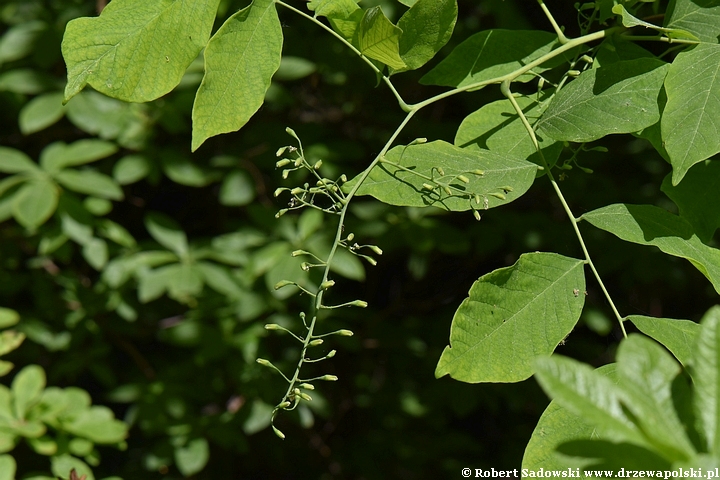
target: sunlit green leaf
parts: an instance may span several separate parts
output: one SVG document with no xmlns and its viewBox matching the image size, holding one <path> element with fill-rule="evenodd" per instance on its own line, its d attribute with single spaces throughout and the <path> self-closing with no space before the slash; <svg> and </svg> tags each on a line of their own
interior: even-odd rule
<svg viewBox="0 0 720 480">
<path fill-rule="evenodd" d="M 86 480 L 95 480 L 93 473 L 89 466 L 81 460 L 68 454 L 62 454 L 51 458 L 51 469 L 54 476 L 64 479 L 69 478 L 71 469 L 75 469 L 78 477 L 86 476 Z"/>
<path fill-rule="evenodd" d="M 428 143 L 395 147 L 388 152 L 380 163 L 376 165 L 358 191 L 358 195 L 371 195 L 381 201 L 394 205 L 423 207 L 432 206 L 452 211 L 483 210 L 508 203 L 518 198 L 526 192 L 534 181 L 537 165 L 506 155 L 499 155 L 488 151 L 463 149 L 442 141 Z M 356 177 L 342 187 L 346 192 L 353 188 L 360 177 Z M 449 194 L 440 184 L 446 185 L 450 192 Z M 463 176 L 467 182 L 462 181 L 459 176 Z M 425 185 L 436 188 L 429 190 Z M 437 171 L 442 168 L 442 174 Z"/>
<path fill-rule="evenodd" d="M 101 406 L 94 406 L 81 412 L 73 417 L 72 421 L 64 423 L 63 426 L 67 431 L 75 435 L 87 438 L 96 443 L 105 444 L 114 444 L 124 439 L 127 434 L 127 425 L 119 420 L 116 420 L 112 412 L 109 408 Z"/>
<path fill-rule="evenodd" d="M 10 148 L 0 146 L 0 171 L 7 173 L 13 173 L 30 172 L 38 170 L 37 164 L 30 159 L 24 152 Z"/>
<path fill-rule="evenodd" d="M 25 367 L 16 374 L 11 386 L 14 413 L 17 419 L 25 419 L 28 411 L 39 399 L 46 384 L 46 379 L 44 370 L 39 365 L 30 365 Z"/>
<path fill-rule="evenodd" d="M 693 379 L 694 391 L 693 399 L 694 409 L 697 420 L 696 426 L 706 443 L 709 452 L 716 455 L 720 454 L 720 306 L 713 306 L 705 315 L 701 321 L 701 328 L 697 336 L 697 340 L 691 361 L 692 370 L 690 372 Z"/>
<path fill-rule="evenodd" d="M 156 212 L 151 212 L 145 218 L 145 226 L 152 237 L 163 246 L 174 252 L 181 257 L 187 254 L 188 250 L 188 246 L 187 237 L 185 233 L 176 222 L 167 216 Z"/>
<path fill-rule="evenodd" d="M 205 75 L 197 93 L 192 115 L 193 119 L 192 150 L 196 150 L 208 137 L 240 129 L 261 106 L 272 77 L 280 65 L 283 35 L 273 0 L 254 0 L 252 4 L 231 16 L 212 37 L 205 50 Z"/>
<path fill-rule="evenodd" d="M 84 139 L 72 143 L 68 145 L 62 142 L 56 142 L 45 148 L 41 154 L 40 163 L 43 169 L 52 172 L 72 166 L 77 166 L 87 164 L 114 154 L 118 149 L 116 145 L 110 142 L 94 139 Z"/>
<path fill-rule="evenodd" d="M 17 467 L 15 459 L 10 455 L 5 454 L 0 456 L 0 480 L 15 480 L 16 467 Z"/>
<path fill-rule="evenodd" d="M 451 37 L 457 18 L 458 13 L 456 0 L 419 0 L 398 20 L 398 27 L 403 31 L 399 43 L 399 50 L 400 56 L 407 69 L 412 70 L 419 68 L 432 59 L 435 55 L 447 42 Z"/>
<path fill-rule="evenodd" d="M 448 374 L 455 379 L 471 383 L 484 382 L 518 382 L 533 375 L 533 361 L 540 356 L 549 355 L 572 330 L 579 319 L 585 300 L 584 261 L 553 254 L 539 252 L 522 255 L 515 265 L 497 270 L 481 277 L 475 282 L 453 318 L 450 335 L 450 346 L 445 348 L 434 373 L 438 377 Z"/>
<path fill-rule="evenodd" d="M 56 185 L 50 181 L 45 179 L 39 179 L 30 181 L 23 185 L 13 199 L 13 214 L 16 220 L 22 225 L 27 228 L 32 229 L 36 228 L 46 222 L 55 211 L 58 203 L 59 193 Z"/>
<path fill-rule="evenodd" d="M 124 185 L 134 183 L 146 177 L 149 173 L 151 169 L 149 161 L 146 157 L 139 155 L 129 155 L 120 159 L 115 165 L 113 169 L 113 177 L 119 184 Z"/>
<path fill-rule="evenodd" d="M 204 438 L 197 438 L 189 441 L 185 446 L 176 448 L 174 452 L 175 461 L 178 468 L 183 475 L 187 477 L 195 474 L 201 471 L 208 462 L 210 455 L 208 443 Z"/>
<path fill-rule="evenodd" d="M 718 38 L 720 34 L 720 5 L 714 0 L 670 0 L 665 16 L 665 26 L 671 28 L 682 29 L 690 32 L 699 38 L 702 42 L 718 43 Z"/>
<path fill-rule="evenodd" d="M 12 326 L 18 323 L 20 319 L 20 315 L 14 310 L 8 308 L 0 307 L 0 328 L 7 328 Z"/>
<path fill-rule="evenodd" d="M 219 198 L 221 204 L 228 206 L 242 206 L 251 203 L 255 197 L 255 185 L 250 175 L 243 171 L 235 171 L 228 174 L 223 181 L 220 191 Z"/>
<path fill-rule="evenodd" d="M 141 102 L 153 100 L 171 91 L 180 81 L 186 69 L 205 45 L 209 37 L 220 0 L 147 1 L 143 0 L 114 0 L 105 7 L 99 17 L 75 19 L 68 23 L 62 45 L 63 54 L 68 68 L 68 83 L 65 90 L 66 102 L 89 84 L 97 91 L 113 97 L 133 102 Z"/>
<path fill-rule="evenodd" d="M 629 133 L 639 131 L 656 123 L 660 118 L 658 99 L 668 68 L 667 64 L 659 60 L 639 58 L 634 60 L 617 62 L 605 67 L 587 70 L 561 90 L 551 103 L 537 124 L 537 128 L 554 139 L 578 142 L 589 142 L 613 133 Z"/>
<path fill-rule="evenodd" d="M 379 61 L 394 69 L 404 69 L 406 66 L 399 53 L 399 41 L 402 34 L 402 30 L 390 22 L 383 12 L 380 6 L 375 6 L 365 11 L 362 19 L 356 32 L 357 39 L 356 43 L 361 53 L 368 57 Z"/>
<path fill-rule="evenodd" d="M 60 184 L 73 191 L 111 200 L 122 200 L 124 197 L 124 193 L 117 183 L 110 177 L 101 173 L 91 170 L 73 170 L 69 169 L 58 172 L 55 177 Z"/>
</svg>

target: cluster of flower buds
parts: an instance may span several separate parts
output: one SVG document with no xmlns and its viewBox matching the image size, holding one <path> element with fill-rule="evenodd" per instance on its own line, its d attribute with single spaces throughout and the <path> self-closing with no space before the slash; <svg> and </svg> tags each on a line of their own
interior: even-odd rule
<svg viewBox="0 0 720 480">
<path fill-rule="evenodd" d="M 361 250 L 366 249 L 371 251 L 379 256 L 383 254 L 382 249 L 375 245 L 362 245 L 354 242 L 355 236 L 352 232 L 348 236 L 340 241 L 339 245 L 347 249 L 350 253 L 363 259 L 373 266 L 377 265 L 377 261 L 372 257 L 361 252 Z"/>
</svg>

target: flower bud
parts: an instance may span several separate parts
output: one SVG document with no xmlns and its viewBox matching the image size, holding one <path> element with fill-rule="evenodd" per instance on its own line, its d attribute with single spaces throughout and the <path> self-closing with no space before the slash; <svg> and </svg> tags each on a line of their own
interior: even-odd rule
<svg viewBox="0 0 720 480">
<path fill-rule="evenodd" d="M 298 195 L 304 192 L 304 189 L 300 187 L 296 187 L 291 190 L 291 194 L 296 195 Z"/>
<path fill-rule="evenodd" d="M 279 409 L 284 409 L 290 406 L 291 404 L 291 402 L 287 401 L 285 401 L 281 403 L 276 407 Z"/>
<path fill-rule="evenodd" d="M 370 245 L 366 246 L 378 255 L 382 255 L 383 253 L 383 252 L 378 246 L 372 245 Z"/>
<path fill-rule="evenodd" d="M 322 165 L 322 160 L 318 160 L 314 165 L 313 168 L 316 170 L 320 169 Z"/>
<path fill-rule="evenodd" d="M 288 148 L 287 146 L 279 148 L 276 152 L 276 156 L 279 157 L 283 155 L 287 149 Z M 289 164 L 289 161 L 288 162 Z"/>
<path fill-rule="evenodd" d="M 473 210 L 473 214 L 476 220 L 479 221 L 481 220 L 481 216 L 479 212 L 477 210 Z"/>
<path fill-rule="evenodd" d="M 326 358 L 331 358 L 335 356 L 337 352 L 336 350 L 331 350 L 326 356 Z"/>
<path fill-rule="evenodd" d="M 306 383 L 304 383 L 299 385 L 300 388 L 308 390 L 313 390 L 315 389 L 314 385 Z"/>
<path fill-rule="evenodd" d="M 354 301 L 349 303 L 348 305 L 352 306 L 356 306 L 362 308 L 366 308 L 368 305 L 369 304 L 365 301 L 360 300 L 356 300 Z"/>
<path fill-rule="evenodd" d="M 280 187 L 282 188 L 277 188 L 274 193 L 274 197 L 277 197 L 285 190 L 287 189 Z"/>
<path fill-rule="evenodd" d="M 468 173 L 471 173 L 475 175 L 483 176 L 485 171 L 478 169 L 470 172 Z"/>
<path fill-rule="evenodd" d="M 272 426 L 272 428 L 274 432 L 279 438 L 284 440 L 285 439 L 285 435 L 278 429 L 274 426 Z"/>
<path fill-rule="evenodd" d="M 262 358 L 259 358 L 255 361 L 259 364 L 267 367 L 271 367 L 273 366 L 271 362 L 267 360 Z"/>
<path fill-rule="evenodd" d="M 351 331 L 346 329 L 342 329 L 337 332 L 338 335 L 343 336 L 352 336 L 355 334 Z"/>
<path fill-rule="evenodd" d="M 277 324 L 266 324 L 264 328 L 267 330 L 279 330 L 281 327 Z"/>
<path fill-rule="evenodd" d="M 431 191 L 432 191 L 436 188 L 434 186 L 427 183 L 423 183 L 422 186 L 425 189 Z"/>
<path fill-rule="evenodd" d="M 307 344 L 310 346 L 317 346 L 322 344 L 323 343 L 324 343 L 323 339 L 316 339 L 311 341 Z"/>
<path fill-rule="evenodd" d="M 312 397 L 310 395 L 301 392 L 299 395 L 299 397 L 306 401 L 312 401 Z"/>
<path fill-rule="evenodd" d="M 338 379 L 338 377 L 334 375 L 325 375 L 323 376 L 318 378 L 318 380 L 329 381 L 337 381 Z"/>
<path fill-rule="evenodd" d="M 347 237 L 346 241 L 351 242 L 353 241 L 355 237 L 354 233 L 350 233 Z"/>
<path fill-rule="evenodd" d="M 321 289 L 326 290 L 335 285 L 335 284 L 334 280 L 330 280 L 323 282 L 320 286 Z"/>
<path fill-rule="evenodd" d="M 290 281 L 286 280 L 282 280 L 278 282 L 277 282 L 274 287 L 275 290 L 278 290 L 284 287 L 295 284 L 295 282 Z"/>
<path fill-rule="evenodd" d="M 468 182 L 469 184 L 469 180 L 466 176 L 462 175 L 458 175 L 457 178 L 460 181 L 467 184 Z"/>
<path fill-rule="evenodd" d="M 280 168 L 290 164 L 291 162 L 292 161 L 288 159 L 284 159 L 277 162 L 276 163 L 276 168 Z"/>
<path fill-rule="evenodd" d="M 276 213 L 275 218 L 279 218 L 286 213 L 287 213 L 288 209 L 281 209 Z"/>
</svg>

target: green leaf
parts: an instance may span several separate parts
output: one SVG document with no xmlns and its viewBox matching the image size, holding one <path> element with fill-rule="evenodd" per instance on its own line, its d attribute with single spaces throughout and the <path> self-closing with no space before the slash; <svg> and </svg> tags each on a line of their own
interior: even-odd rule
<svg viewBox="0 0 720 480">
<path fill-rule="evenodd" d="M 283 55 L 278 69 L 273 76 L 273 80 L 282 81 L 291 81 L 303 78 L 315 72 L 317 67 L 314 63 L 304 58 Z"/>
<path fill-rule="evenodd" d="M 694 231 L 703 242 L 707 243 L 711 241 L 717 228 L 720 227 L 720 161 L 704 161 L 689 170 L 681 183 L 675 186 L 672 185 L 670 175 L 666 176 L 662 184 L 661 189 L 679 208 L 680 217 L 685 219 L 692 227 Z"/>
<path fill-rule="evenodd" d="M 59 171 L 55 176 L 56 180 L 65 187 L 73 191 L 111 200 L 119 201 L 123 199 L 124 195 L 122 190 L 115 180 L 108 176 L 92 170 L 68 170 Z"/>
<path fill-rule="evenodd" d="M 596 428 L 600 437 L 611 438 L 616 442 L 627 442 L 642 446 L 648 446 L 642 434 L 626 416 L 622 408 L 623 391 L 610 379 L 598 373 L 588 366 L 575 360 L 557 354 L 550 357 L 539 357 L 535 363 L 535 377 L 545 392 L 557 403 Z"/>
<path fill-rule="evenodd" d="M 357 38 L 353 43 L 357 45 L 361 53 L 370 58 L 381 62 L 396 70 L 403 69 L 407 66 L 400 56 L 399 49 L 399 41 L 403 31 L 392 23 L 385 15 L 379 5 L 366 10 L 355 34 Z"/>
<path fill-rule="evenodd" d="M 113 178 L 121 185 L 125 185 L 134 183 L 144 178 L 150 173 L 151 169 L 150 161 L 145 157 L 141 155 L 129 155 L 120 159 L 115 165 L 113 169 Z"/>
<path fill-rule="evenodd" d="M 194 265 L 180 264 L 168 266 L 169 274 L 170 278 L 167 284 L 168 292 L 171 297 L 178 300 L 183 301 L 189 297 L 197 296 L 201 293 L 203 286 L 203 271 Z"/>
<path fill-rule="evenodd" d="M 667 64 L 659 60 L 640 58 L 634 60 L 617 62 L 605 67 L 587 70 L 561 90 L 553 100 L 537 124 L 537 128 L 554 139 L 578 142 L 589 142 L 610 134 L 635 132 L 655 124 L 660 118 L 658 99 L 668 68 Z"/>
<path fill-rule="evenodd" d="M 15 475 L 17 466 L 14 458 L 10 455 L 4 454 L 6 455 L 0 455 L 0 480 L 15 480 Z"/>
<path fill-rule="evenodd" d="M 706 443 L 708 451 L 716 455 L 720 454 L 720 306 L 714 306 L 706 313 L 701 321 L 701 326 L 691 363 L 691 368 L 690 372 L 693 380 L 694 390 L 693 400 L 694 410 L 697 420 L 696 426 Z"/>
<path fill-rule="evenodd" d="M 471 383 L 486 382 L 518 382 L 533 375 L 533 362 L 536 358 L 551 354 L 559 343 L 572 331 L 580 316 L 585 300 L 584 262 L 556 254 L 539 252 L 522 255 L 515 265 L 497 270 L 481 277 L 474 284 L 453 318 L 450 336 L 450 346 L 445 347 L 435 372 L 437 378 L 447 374 L 458 380 Z"/>
<path fill-rule="evenodd" d="M 619 385 L 625 393 L 624 403 L 635 416 L 635 420 L 650 444 L 667 459 L 671 461 L 682 461 L 690 459 L 696 451 L 687 436 L 674 408 L 671 387 L 672 382 L 682 369 L 665 349 L 653 341 L 639 334 L 632 334 L 622 341 L 618 349 L 617 360 L 618 375 L 620 380 Z"/>
<path fill-rule="evenodd" d="M 207 262 L 198 262 L 196 266 L 199 272 L 201 272 L 204 282 L 210 287 L 219 293 L 230 296 L 237 297 L 242 294 L 242 290 L 239 285 L 231 276 L 227 268 L 223 267 Z"/>
<path fill-rule="evenodd" d="M 29 365 L 20 370 L 13 380 L 11 386 L 14 414 L 17 419 L 24 420 L 29 409 L 39 400 L 46 383 L 45 371 L 39 365 Z"/>
<path fill-rule="evenodd" d="M 20 319 L 20 315 L 14 310 L 8 308 L 0 307 L 0 328 L 7 328 L 17 324 Z"/>
<path fill-rule="evenodd" d="M 518 198 L 527 191 L 534 181 L 537 166 L 523 160 L 482 150 L 473 151 L 457 147 L 442 141 L 395 147 L 386 154 L 383 160 L 374 167 L 358 191 L 357 195 L 371 195 L 381 201 L 394 205 L 422 207 L 431 206 L 453 211 L 482 210 L 506 204 Z M 451 190 L 451 196 L 441 186 L 430 191 L 422 185 L 432 185 L 431 177 L 438 182 L 446 183 Z M 353 188 L 360 177 L 356 177 L 342 187 L 346 192 Z M 458 180 L 457 175 L 464 175 L 469 183 Z M 436 171 L 437 167 L 443 168 L 443 176 Z"/>
<path fill-rule="evenodd" d="M 720 34 L 720 5 L 718 5 L 716 0 L 671 0 L 665 14 L 665 21 L 666 27 L 685 30 L 695 35 L 703 42 L 718 43 L 718 38 Z"/>
<path fill-rule="evenodd" d="M 124 247 L 131 248 L 135 246 L 136 242 L 132 235 L 122 226 L 110 220 L 104 219 L 98 223 L 98 234 Z"/>
<path fill-rule="evenodd" d="M 219 195 L 219 200 L 222 205 L 231 206 L 242 206 L 247 205 L 252 202 L 255 197 L 255 185 L 249 174 L 243 171 L 235 171 L 228 174 L 223 181 Z"/>
<path fill-rule="evenodd" d="M 209 459 L 209 446 L 207 441 L 203 438 L 197 438 L 190 440 L 184 447 L 176 447 L 174 454 L 175 462 L 180 472 L 186 477 L 193 475 L 201 471 L 206 465 Z"/>
<path fill-rule="evenodd" d="M 683 320 L 663 318 L 657 318 L 638 315 L 631 315 L 627 318 L 642 332 L 662 344 L 685 366 L 689 365 L 700 328 L 700 324 L 687 320 Z"/>
<path fill-rule="evenodd" d="M 720 45 L 701 44 L 678 54 L 670 67 L 665 84 L 667 100 L 661 123 L 662 138 L 673 168 L 672 184 L 677 185 L 693 165 L 720 152 L 720 126 L 717 121 L 720 110 Z"/>
<path fill-rule="evenodd" d="M 60 215 L 62 232 L 68 237 L 80 245 L 87 245 L 93 238 L 93 229 L 88 221 L 89 219 L 76 218 L 67 211 L 62 211 Z"/>
<path fill-rule="evenodd" d="M 68 83 L 65 89 L 65 101 L 69 100 L 89 84 L 96 90 L 107 95 L 130 102 L 145 102 L 156 99 L 169 92 L 179 83 L 187 68 L 207 43 L 220 0 L 173 1 L 115 0 L 106 6 L 98 18 L 79 18 L 68 22 L 62 44 L 62 51 L 68 68 Z"/>
<path fill-rule="evenodd" d="M 125 439 L 127 435 L 127 431 L 128 427 L 125 423 L 115 419 L 114 415 L 109 408 L 102 406 L 94 406 L 90 408 L 82 411 L 73 417 L 71 421 L 67 422 L 63 422 L 63 428 L 70 433 L 82 437 L 86 438 L 96 443 L 103 444 L 115 444 Z"/>
<path fill-rule="evenodd" d="M 42 151 L 40 159 L 40 164 L 44 170 L 51 172 L 61 170 L 67 167 L 83 165 L 109 156 L 117 152 L 118 148 L 114 143 L 93 139 L 86 139 L 77 141 L 71 144 L 67 145 L 62 142 L 55 142 Z"/>
<path fill-rule="evenodd" d="M 70 475 L 71 470 L 74 469 L 79 477 L 86 476 L 86 480 L 96 480 L 89 466 L 81 460 L 67 454 L 51 457 L 51 469 L 54 476 L 63 479 L 68 479 Z"/>
<path fill-rule="evenodd" d="M 14 173 L 31 172 L 39 170 L 37 164 L 30 159 L 24 152 L 10 148 L 0 146 L 0 171 L 6 173 Z"/>
<path fill-rule="evenodd" d="M 176 222 L 167 216 L 156 212 L 152 212 L 145 216 L 145 224 L 146 228 L 152 237 L 159 243 L 166 248 L 174 252 L 181 257 L 187 255 L 188 251 L 188 246 L 187 237 L 185 233 Z"/>
<path fill-rule="evenodd" d="M 584 468 L 590 462 L 586 460 L 576 459 L 560 454 L 556 450 L 560 445 L 575 440 L 597 438 L 597 431 L 594 425 L 563 407 L 554 399 L 544 411 L 534 430 L 523 455 L 522 468 L 537 471 L 541 468 L 548 471 L 559 471 L 567 469 Z M 617 383 L 616 364 L 609 364 L 596 369 L 596 372 L 609 378 L 613 383 Z"/>
<path fill-rule="evenodd" d="M 254 0 L 252 4 L 231 16 L 213 36 L 205 50 L 205 74 L 197 93 L 192 115 L 193 120 L 192 151 L 196 150 L 209 137 L 240 129 L 261 106 L 273 75 L 280 65 L 283 35 L 273 0 Z"/>
<path fill-rule="evenodd" d="M 83 206 L 87 211 L 93 215 L 98 216 L 103 216 L 111 212 L 113 208 L 113 204 L 109 200 L 92 197 L 86 197 L 83 201 Z"/>
<path fill-rule="evenodd" d="M 641 26 L 655 30 L 665 34 L 671 38 L 681 38 L 693 40 L 699 40 L 696 36 L 687 31 L 675 28 L 664 28 L 639 19 L 630 14 L 622 5 L 618 4 L 612 8 L 613 13 L 621 15 L 623 26 L 630 28 L 637 26 Z"/>
<path fill-rule="evenodd" d="M 487 104 L 465 118 L 458 129 L 454 142 L 459 147 L 473 150 L 486 149 L 499 154 L 506 154 L 525 159 L 541 166 L 542 161 L 524 125 L 509 100 L 505 99 Z M 546 107 L 548 103 L 540 103 L 532 97 L 519 97 L 515 99 L 531 125 L 535 123 Z M 555 164 L 562 150 L 562 144 L 546 136 L 537 134 L 537 138 L 541 147 L 545 161 L 551 166 Z"/>
<path fill-rule="evenodd" d="M 421 79 L 420 83 L 427 85 L 438 85 L 452 87 L 459 87 L 500 77 L 511 73 L 548 53 L 557 45 L 557 38 L 553 33 L 538 31 L 506 30 L 497 29 L 483 31 L 473 35 L 459 45 L 441 62 Z M 552 61 L 535 68 L 531 71 L 539 73 L 556 64 Z M 517 81 L 525 82 L 535 79 L 535 75 L 525 74 L 518 77 Z"/>
<path fill-rule="evenodd" d="M 19 126 L 22 133 L 26 135 L 42 130 L 55 123 L 63 117 L 65 113 L 65 108 L 62 104 L 62 93 L 49 93 L 36 97 L 25 105 L 20 112 L 19 117 Z"/>
<path fill-rule="evenodd" d="M 247 435 L 252 435 L 261 431 L 271 425 L 271 418 L 273 411 L 273 407 L 259 400 L 255 400 L 252 405 L 250 413 L 243 426 L 243 432 Z"/>
<path fill-rule="evenodd" d="M 176 268 L 177 264 L 173 264 L 139 274 L 138 277 L 138 300 L 142 303 L 147 303 L 158 298 L 164 294 L 167 289 L 173 275 L 177 273 Z"/>
<path fill-rule="evenodd" d="M 0 39 L 0 65 L 23 58 L 32 53 L 36 42 L 40 36 L 47 28 L 47 23 L 40 21 L 30 21 L 18 24 L 8 29 Z"/>
<path fill-rule="evenodd" d="M 437 52 L 447 43 L 451 36 L 457 19 L 458 12 L 456 0 L 419 0 L 398 20 L 398 26 L 403 32 L 399 41 L 399 53 L 408 70 L 413 70 L 421 67 L 434 57 Z"/>
<path fill-rule="evenodd" d="M 662 251 L 667 254 L 687 259 L 711 281 L 716 290 L 720 293 L 720 250 L 704 245 L 694 233 L 691 226 L 683 219 L 668 212 L 658 207 L 647 205 L 635 205 L 615 204 L 584 214 L 581 218 L 595 226 L 611 233 L 626 241 L 643 245 L 652 245 L 657 247 Z"/>
<path fill-rule="evenodd" d="M 97 271 L 101 271 L 107 263 L 108 259 L 108 248 L 107 244 L 104 240 L 97 238 L 93 238 L 88 243 L 83 246 L 82 252 L 83 256 L 91 266 Z"/>
<path fill-rule="evenodd" d="M 356 31 L 363 17 L 364 11 L 357 5 L 357 1 L 351 0 L 311 0 L 308 4 L 308 8 L 315 11 L 315 16 L 323 16 L 327 17 L 333 29 L 349 42 L 352 42 Z"/>
<path fill-rule="evenodd" d="M 0 333 L 0 356 L 5 355 L 10 352 L 15 350 L 21 345 L 25 338 L 25 334 L 23 333 L 12 330 L 7 330 Z"/>
<path fill-rule="evenodd" d="M 59 87 L 58 82 L 55 78 L 43 72 L 29 69 L 14 69 L 0 74 L 0 91 L 7 91 L 27 95 L 36 95 L 48 90 L 51 90 Z"/>
<path fill-rule="evenodd" d="M 174 182 L 184 185 L 195 187 L 200 187 L 205 186 L 216 180 L 218 176 L 195 164 L 188 158 L 182 155 L 175 154 L 175 152 L 166 152 L 161 158 L 162 166 L 164 173 Z"/>
<path fill-rule="evenodd" d="M 55 211 L 57 207 L 59 195 L 57 186 L 51 181 L 44 179 L 32 180 L 23 185 L 14 197 L 12 206 L 15 219 L 22 225 L 29 229 L 34 229 L 46 222 Z"/>
<path fill-rule="evenodd" d="M 608 66 L 617 62 L 642 58 L 654 58 L 654 55 L 649 51 L 635 43 L 630 41 L 624 40 L 621 35 L 612 35 L 604 40 L 597 48 L 594 61 L 594 67 L 601 66 Z"/>
</svg>

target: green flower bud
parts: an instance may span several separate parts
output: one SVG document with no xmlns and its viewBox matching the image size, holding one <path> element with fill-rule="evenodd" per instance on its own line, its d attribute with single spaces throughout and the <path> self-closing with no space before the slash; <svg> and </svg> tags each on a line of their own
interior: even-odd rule
<svg viewBox="0 0 720 480">
<path fill-rule="evenodd" d="M 267 367 L 271 367 L 273 366 L 271 362 L 267 360 L 262 358 L 259 358 L 255 361 L 259 364 Z"/>
<path fill-rule="evenodd" d="M 290 193 L 294 195 L 298 195 L 304 192 L 304 189 L 300 187 L 295 187 L 297 188 L 293 188 Z"/>
<path fill-rule="evenodd" d="M 383 253 L 383 251 L 378 247 L 374 245 L 368 245 L 369 250 L 370 249 L 378 255 L 382 255 Z"/>
<path fill-rule="evenodd" d="M 488 194 L 490 195 L 501 200 L 505 200 L 506 198 L 507 197 L 503 194 L 501 193 L 497 193 L 493 192 Z"/>
<path fill-rule="evenodd" d="M 264 328 L 267 330 L 279 330 L 281 327 L 277 324 L 266 324 Z"/>
<path fill-rule="evenodd" d="M 282 280 L 278 282 L 277 282 L 274 287 L 275 290 L 278 290 L 286 286 L 293 285 L 295 285 L 295 282 L 290 281 L 286 280 Z"/>
<path fill-rule="evenodd" d="M 282 188 L 277 188 L 274 193 L 274 196 L 277 197 L 284 191 L 287 189 L 280 187 Z"/>
<path fill-rule="evenodd" d="M 447 195 L 451 196 L 453 195 L 452 191 L 447 185 L 443 185 L 443 189 Z"/>
<path fill-rule="evenodd" d="M 291 162 L 292 161 L 288 159 L 284 159 L 279 161 L 276 163 L 276 168 L 280 168 L 290 164 Z"/>
<path fill-rule="evenodd" d="M 353 241 L 355 237 L 354 233 L 350 233 L 347 238 L 346 240 L 349 242 L 351 242 Z"/>
<path fill-rule="evenodd" d="M 326 358 L 331 358 L 335 356 L 337 352 L 336 350 L 331 350 L 326 356 Z"/>
<path fill-rule="evenodd" d="M 352 336 L 355 334 L 351 331 L 346 329 L 342 329 L 337 332 L 338 335 L 343 336 Z"/>
<path fill-rule="evenodd" d="M 313 168 L 316 170 L 320 169 L 322 165 L 322 160 L 318 160 L 314 165 Z"/>
<path fill-rule="evenodd" d="M 284 409 L 290 406 L 291 404 L 291 402 L 287 401 L 285 401 L 281 403 L 276 407 L 279 409 Z"/>
<path fill-rule="evenodd" d="M 473 214 L 476 220 L 479 221 L 481 220 L 481 216 L 479 212 L 477 210 L 473 210 Z"/>
<path fill-rule="evenodd" d="M 274 426 L 272 426 L 272 428 L 274 432 L 279 438 L 284 440 L 285 439 L 285 435 L 278 429 Z"/>
<path fill-rule="evenodd" d="M 338 377 L 334 375 L 325 375 L 323 376 L 318 378 L 319 380 L 330 381 L 337 381 L 338 379 Z"/>
<path fill-rule="evenodd" d="M 326 290 L 335 285 L 335 284 L 334 280 L 330 280 L 323 282 L 320 286 L 321 289 Z"/>
<path fill-rule="evenodd" d="M 343 183 L 347 182 L 347 176 L 344 174 L 341 175 L 339 180 Z"/>
<path fill-rule="evenodd" d="M 366 308 L 368 305 L 369 304 L 365 301 L 360 300 L 356 300 L 354 301 L 349 303 L 348 305 L 351 306 L 356 306 L 362 308 Z"/>
<path fill-rule="evenodd" d="M 484 171 L 479 169 L 468 172 L 471 173 L 475 175 L 482 176 L 484 175 Z"/>
<path fill-rule="evenodd" d="M 300 388 L 308 390 L 313 390 L 315 389 L 314 385 L 306 383 L 304 383 L 299 385 Z"/>
<path fill-rule="evenodd" d="M 312 401 L 312 397 L 309 395 L 305 393 L 301 393 L 300 392 L 299 397 L 306 401 Z"/>
<path fill-rule="evenodd" d="M 467 184 L 468 182 L 469 184 L 469 180 L 466 176 L 462 175 L 458 175 L 457 178 L 460 181 Z"/>
<path fill-rule="evenodd" d="M 570 70 L 567 72 L 568 76 L 574 77 L 578 77 L 581 73 L 580 71 L 576 70 Z"/>
<path fill-rule="evenodd" d="M 289 175 L 290 171 L 290 170 L 285 169 L 287 170 L 283 170 L 282 174 L 282 178 L 285 179 L 287 179 Z"/>
<path fill-rule="evenodd" d="M 283 155 L 287 149 L 288 148 L 287 146 L 279 148 L 276 152 L 276 156 L 279 157 Z M 289 161 L 288 162 L 289 164 Z"/>
<path fill-rule="evenodd" d="M 422 186 L 425 189 L 431 191 L 432 191 L 436 188 L 434 186 L 427 183 L 423 183 Z"/>
<path fill-rule="evenodd" d="M 311 346 L 317 346 L 322 344 L 323 343 L 324 343 L 323 339 L 316 339 L 311 341 L 310 341 L 308 345 Z"/>
</svg>

